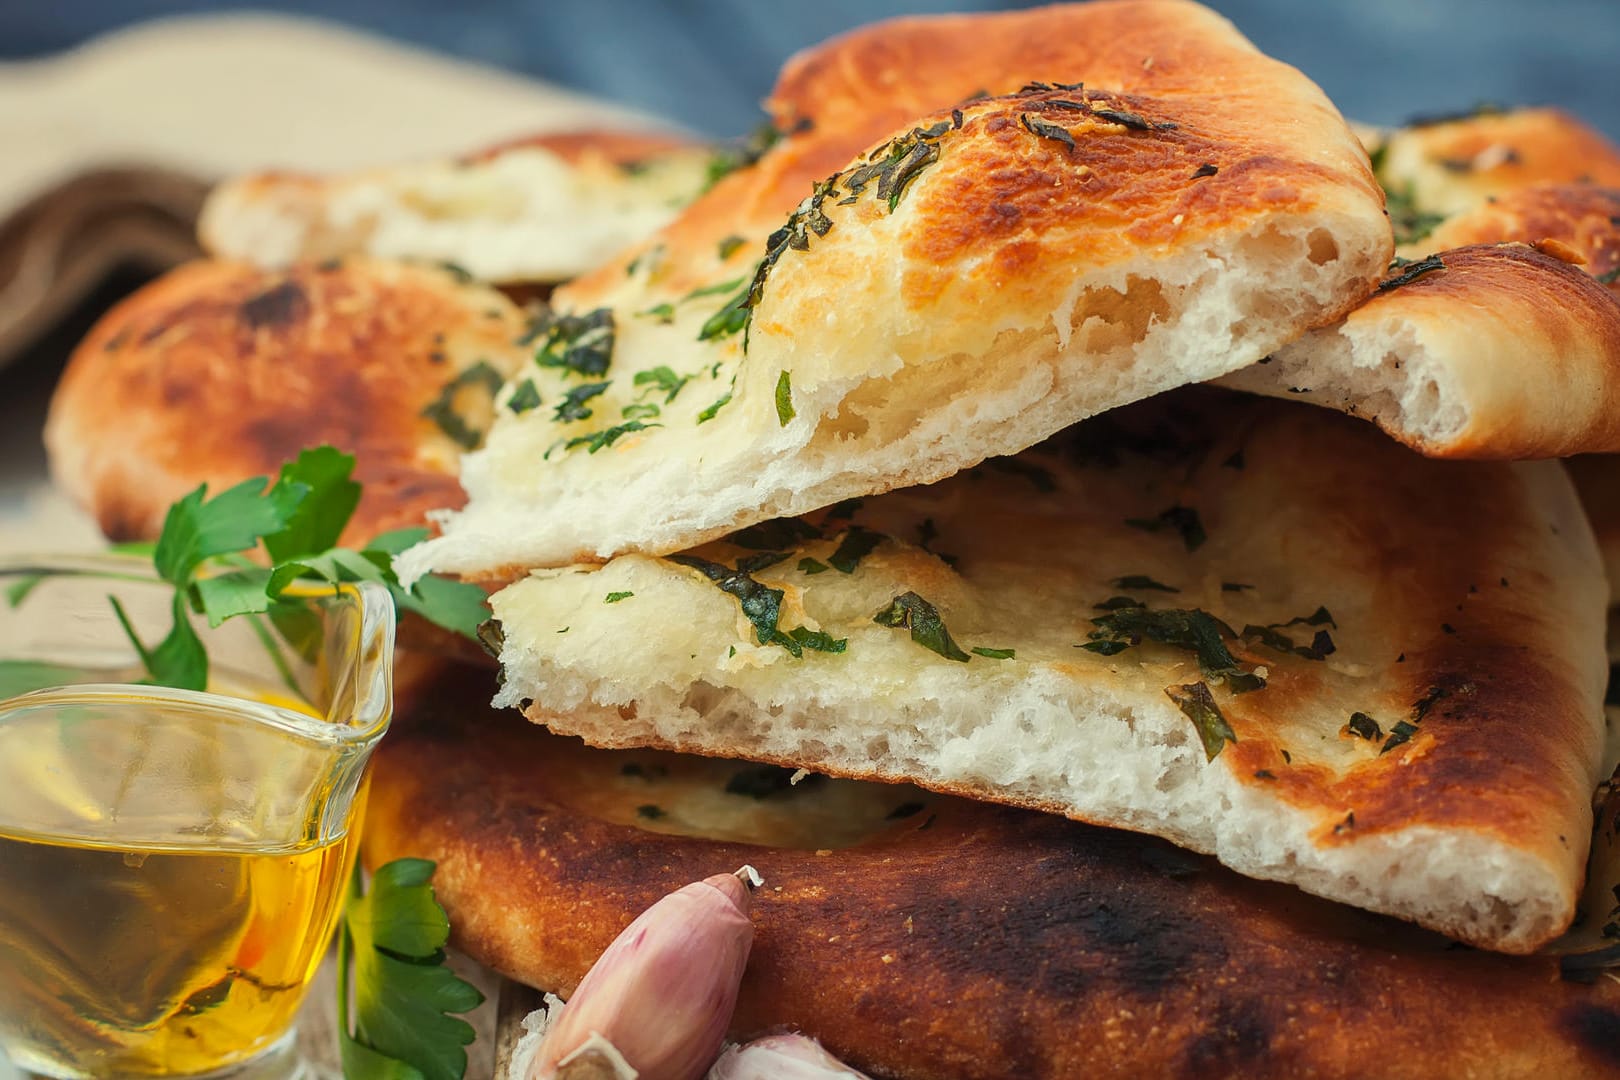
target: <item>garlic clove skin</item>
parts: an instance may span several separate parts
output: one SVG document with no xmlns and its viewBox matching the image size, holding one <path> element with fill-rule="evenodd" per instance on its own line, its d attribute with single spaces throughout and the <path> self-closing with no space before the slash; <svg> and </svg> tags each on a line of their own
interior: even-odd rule
<svg viewBox="0 0 1620 1080">
<path fill-rule="evenodd" d="M 839 1061 L 826 1051 L 816 1039 L 802 1035 L 776 1035 L 762 1038 L 746 1044 L 729 1048 L 717 1059 L 706 1080 L 852 1080 L 870 1080 L 865 1074 Z"/>
<path fill-rule="evenodd" d="M 738 989 L 752 944 L 753 927 L 748 915 L 752 893 L 739 876 L 725 873 L 686 886 L 662 898 L 633 921 L 601 955 L 547 1031 L 531 1065 L 527 1080 L 556 1080 L 559 1065 L 595 1035 L 605 1039 L 644 1080 L 700 1080 L 717 1055 L 735 1007 Z"/>
</svg>

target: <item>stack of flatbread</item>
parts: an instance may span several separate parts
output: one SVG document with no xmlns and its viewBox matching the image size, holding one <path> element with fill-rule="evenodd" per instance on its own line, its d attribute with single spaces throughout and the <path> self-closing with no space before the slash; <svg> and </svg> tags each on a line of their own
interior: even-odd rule
<svg viewBox="0 0 1620 1080">
<path fill-rule="evenodd" d="M 455 714 L 495 686 L 481 674 L 409 670 L 399 735 L 380 755 L 369 858 L 431 856 L 462 945 L 502 972 L 566 993 L 601 947 L 653 896 L 745 853 L 766 875 L 759 950 L 737 1034 L 792 1025 L 879 1076 L 1620 1074 L 1620 820 L 1606 787 L 1620 748 L 1605 718 L 1607 565 L 1619 562 L 1620 360 L 1620 152 L 1571 119 L 1545 109 L 1481 114 L 1357 137 L 1305 76 L 1260 54 L 1223 19 L 1185 0 L 1101 0 L 1013 14 L 897 20 L 796 56 L 768 102 L 775 138 L 700 174 L 683 148 L 643 147 L 616 165 L 617 198 L 686 206 L 535 306 L 524 285 L 571 275 L 563 234 L 504 248 L 485 198 L 443 195 L 431 223 L 401 216 L 488 163 L 328 181 L 257 177 L 216 194 L 203 236 L 222 255 L 140 293 L 101 325 L 67 374 L 49 428 L 57 475 L 121 535 L 151 531 L 167 498 L 318 438 L 354 447 L 369 487 L 364 528 L 433 516 L 439 535 L 402 556 L 401 573 L 449 572 L 491 584 L 499 704 L 605 752 Z M 205 414 L 218 450 L 175 449 Z M 129 501 L 142 475 L 155 507 Z M 692 754 L 753 765 L 691 766 Z"/>
</svg>

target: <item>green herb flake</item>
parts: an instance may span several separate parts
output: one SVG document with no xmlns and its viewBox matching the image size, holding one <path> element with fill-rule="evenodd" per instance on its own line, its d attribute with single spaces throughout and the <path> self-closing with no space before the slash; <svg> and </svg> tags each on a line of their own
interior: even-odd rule
<svg viewBox="0 0 1620 1080">
<path fill-rule="evenodd" d="M 485 434 L 468 424 L 457 409 L 458 401 L 466 391 L 481 391 L 491 402 L 505 381 L 500 373 L 488 363 L 481 361 L 463 370 L 444 385 L 436 398 L 422 408 L 420 415 L 434 422 L 446 436 L 466 450 L 476 449 Z"/>
<path fill-rule="evenodd" d="M 1201 681 L 1189 684 L 1167 687 L 1165 693 L 1193 723 L 1205 751 L 1207 761 L 1213 761 L 1228 742 L 1236 743 L 1238 739 L 1216 703 L 1207 685 Z"/>
<path fill-rule="evenodd" d="M 723 261 L 729 259 L 731 255 L 746 244 L 745 238 L 737 235 L 731 235 L 721 239 L 718 243 L 718 256 Z"/>
<path fill-rule="evenodd" d="M 592 409 L 584 403 L 602 394 L 610 387 L 611 383 L 605 381 L 578 385 L 569 390 L 562 401 L 555 407 L 554 422 L 563 423 L 573 422 L 586 419 L 593 415 Z"/>
<path fill-rule="evenodd" d="M 1180 592 L 1178 588 L 1157 581 L 1145 575 L 1128 575 L 1111 580 L 1111 584 L 1117 588 L 1137 590 L 1152 590 L 1173 593 Z"/>
<path fill-rule="evenodd" d="M 1382 729 L 1375 719 L 1366 713 L 1359 711 L 1352 713 L 1345 727 L 1345 731 L 1352 736 L 1374 742 L 1380 741 L 1383 737 Z"/>
<path fill-rule="evenodd" d="M 823 631 L 809 629 L 801 625 L 787 632 L 788 638 L 805 649 L 827 653 L 842 653 L 846 651 L 847 639 L 835 638 Z"/>
<path fill-rule="evenodd" d="M 633 385 L 637 387 L 647 387 L 657 392 L 665 393 L 664 405 L 672 403 L 680 391 L 692 376 L 677 376 L 673 370 L 664 364 L 652 369 L 636 373 L 633 378 Z"/>
<path fill-rule="evenodd" d="M 661 414 L 661 407 L 654 403 L 647 402 L 645 403 L 635 403 L 625 406 L 621 409 L 621 417 L 626 420 L 658 418 Z"/>
<path fill-rule="evenodd" d="M 799 571 L 807 575 L 813 575 L 823 573 L 831 569 L 828 565 L 810 557 L 800 558 L 797 567 Z"/>
<path fill-rule="evenodd" d="M 732 335 L 747 328 L 751 314 L 750 291 L 746 286 L 729 300 L 717 311 L 704 322 L 698 334 L 698 341 L 718 340 Z"/>
<path fill-rule="evenodd" d="M 524 378 L 516 387 L 507 402 L 507 407 L 512 413 L 520 415 L 537 407 L 543 402 L 532 379 Z"/>
<path fill-rule="evenodd" d="M 828 559 L 831 566 L 844 574 L 852 574 L 860 561 L 886 539 L 884 535 L 857 525 L 851 525 L 844 533 L 839 545 Z"/>
<path fill-rule="evenodd" d="M 1075 149 L 1076 143 L 1071 133 L 1065 128 L 1029 113 L 1022 113 L 1019 118 L 1022 125 L 1029 132 L 1039 137 L 1061 143 L 1071 150 Z"/>
<path fill-rule="evenodd" d="M 581 315 L 549 313 L 543 317 L 533 334 L 541 341 L 534 360 L 541 367 L 562 369 L 568 373 L 588 377 L 599 377 L 607 372 L 611 362 L 615 339 L 615 323 L 612 309 L 603 307 Z"/>
<path fill-rule="evenodd" d="M 673 303 L 667 302 L 662 302 L 646 309 L 635 312 L 636 317 L 652 317 L 657 318 L 659 322 L 666 324 L 673 322 L 675 314 L 675 307 Z"/>
<path fill-rule="evenodd" d="M 1194 551 L 1206 541 L 1207 534 L 1195 509 L 1177 504 L 1165 509 L 1153 518 L 1142 519 L 1138 518 L 1127 519 L 1125 523 L 1129 526 L 1151 532 L 1170 530 L 1180 535 L 1187 551 Z"/>
<path fill-rule="evenodd" d="M 775 391 L 775 404 L 780 426 L 784 427 L 795 417 L 796 413 L 792 403 L 790 373 L 784 369 L 780 374 Z"/>
<path fill-rule="evenodd" d="M 1418 732 L 1418 728 L 1412 723 L 1402 720 L 1395 724 L 1380 750 L 1380 755 L 1387 753 L 1408 742 Z"/>
<path fill-rule="evenodd" d="M 767 552 L 739 561 L 735 568 L 691 555 L 673 555 L 668 557 L 671 562 L 697 570 L 724 592 L 738 600 L 741 610 L 753 626 L 757 642 L 762 645 L 773 644 L 781 647 L 797 658 L 802 656 L 804 649 L 833 653 L 843 652 L 848 641 L 800 626 L 786 633 L 778 627 L 783 591 L 764 585 L 753 578 L 752 574 L 785 558 L 785 554 Z"/>
<path fill-rule="evenodd" d="M 893 598 L 888 606 L 876 613 L 873 618 L 874 622 L 887 627 L 909 629 L 912 641 L 949 660 L 964 662 L 971 660 L 969 654 L 961 650 L 951 637 L 937 609 L 917 593 L 910 591 Z"/>
<path fill-rule="evenodd" d="M 603 604 L 614 604 L 626 599 L 633 597 L 635 595 L 633 591 L 613 591 L 606 594 Z"/>
<path fill-rule="evenodd" d="M 683 303 L 693 299 L 733 292 L 746 284 L 749 279 L 745 277 L 725 281 L 695 288 L 679 299 L 676 303 Z"/>
<path fill-rule="evenodd" d="M 992 659 L 1002 660 L 1015 659 L 1016 654 L 1014 649 L 1003 649 L 980 647 L 971 647 L 970 652 L 976 655 Z"/>
<path fill-rule="evenodd" d="M 1377 287 L 1377 292 L 1381 293 L 1407 285 L 1428 273 L 1445 269 L 1445 264 L 1437 253 L 1407 265 L 1399 274 L 1383 279 Z"/>
<path fill-rule="evenodd" d="M 646 424 L 638 420 L 631 420 L 601 431 L 569 439 L 565 445 L 565 449 L 571 449 L 582 445 L 587 446 L 589 454 L 594 454 L 603 449 L 612 446 L 622 435 L 662 426 L 657 424 Z"/>
<path fill-rule="evenodd" d="M 1613 285 L 1620 281 L 1620 265 L 1618 265 L 1603 273 L 1595 275 L 1595 279 L 1600 283 L 1606 285 Z"/>
<path fill-rule="evenodd" d="M 698 413 L 696 422 L 700 425 L 713 419 L 723 407 L 730 403 L 733 395 L 730 391 Z"/>
<path fill-rule="evenodd" d="M 1193 652 L 1206 678 L 1222 680 L 1236 694 L 1264 688 L 1265 679 L 1240 666 L 1223 641 L 1223 630 L 1230 636 L 1230 628 L 1206 612 L 1196 609 L 1149 610 L 1140 606 L 1116 610 L 1090 620 L 1098 628 L 1090 633 L 1091 644 L 1083 647 L 1109 655 L 1148 640 Z M 1095 648 L 1100 643 L 1108 643 L 1109 649 Z"/>
</svg>

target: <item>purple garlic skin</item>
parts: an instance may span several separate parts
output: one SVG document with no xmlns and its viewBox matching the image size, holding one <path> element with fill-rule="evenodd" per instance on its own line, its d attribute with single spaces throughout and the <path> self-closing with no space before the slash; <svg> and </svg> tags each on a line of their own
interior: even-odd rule
<svg viewBox="0 0 1620 1080">
<path fill-rule="evenodd" d="M 869 1080 L 866 1075 L 838 1061 L 814 1039 L 804 1035 L 773 1035 L 743 1045 L 731 1047 L 717 1059 L 706 1080 L 852 1080 Z"/>
<path fill-rule="evenodd" d="M 553 1080 L 559 1064 L 596 1033 L 609 1041 L 643 1080 L 700 1080 L 716 1057 L 729 1024 L 752 943 L 749 887 L 736 875 L 722 873 L 670 893 L 638 916 L 598 958 L 544 1037 L 529 1071 L 528 1080 Z"/>
</svg>

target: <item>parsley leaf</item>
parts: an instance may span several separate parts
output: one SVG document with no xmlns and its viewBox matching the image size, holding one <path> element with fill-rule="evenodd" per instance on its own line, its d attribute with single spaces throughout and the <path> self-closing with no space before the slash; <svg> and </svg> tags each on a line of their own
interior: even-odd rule
<svg viewBox="0 0 1620 1080">
<path fill-rule="evenodd" d="M 1091 620 L 1097 628 L 1088 635 L 1091 640 L 1082 647 L 1104 655 L 1113 655 L 1146 639 L 1190 651 L 1196 655 L 1202 672 L 1208 678 L 1224 680 L 1235 693 L 1263 689 L 1266 680 L 1240 666 L 1223 641 L 1223 635 L 1232 636 L 1229 627 L 1208 613 L 1198 609 L 1149 610 L 1143 607 L 1120 607 Z"/>
<path fill-rule="evenodd" d="M 1227 742 L 1238 742 L 1237 737 L 1217 705 L 1207 685 L 1201 681 L 1190 684 L 1167 687 L 1165 692 L 1181 711 L 1191 719 L 1206 753 L 1206 761 L 1213 761 Z"/>
<path fill-rule="evenodd" d="M 516 387 L 507 402 L 508 409 L 515 414 L 520 415 L 537 407 L 543 402 L 532 379 L 524 378 Z"/>
<path fill-rule="evenodd" d="M 638 387 L 649 386 L 657 391 L 666 393 L 664 404 L 670 404 L 686 383 L 690 380 L 692 376 L 677 376 L 673 370 L 666 365 L 660 365 L 652 369 L 636 373 L 633 377 L 633 385 Z"/>
<path fill-rule="evenodd" d="M 875 614 L 872 621 L 884 626 L 909 629 L 912 641 L 949 660 L 964 662 L 971 660 L 969 654 L 961 650 L 951 637 L 937 609 L 913 590 L 894 597 L 889 605 Z"/>
<path fill-rule="evenodd" d="M 466 1047 L 476 1036 L 470 1024 L 448 1014 L 468 1012 L 483 1002 L 483 995 L 443 965 L 450 924 L 429 883 L 436 864 L 420 859 L 400 859 L 382 866 L 374 873 L 370 895 L 363 895 L 358 865 L 344 910 L 338 950 L 339 1032 L 344 1075 L 349 1080 L 461 1080 L 466 1068 Z M 351 1031 L 349 999 L 353 987 L 353 1022 Z"/>
<path fill-rule="evenodd" d="M 784 427 L 797 415 L 792 402 L 790 375 L 787 370 L 783 370 L 780 374 L 775 391 L 775 404 L 780 426 Z"/>
<path fill-rule="evenodd" d="M 600 308 L 581 315 L 551 313 L 536 330 L 544 336 L 534 360 L 541 367 L 561 368 L 568 372 L 583 376 L 598 377 L 606 373 L 611 363 L 616 331 L 612 308 Z"/>
<path fill-rule="evenodd" d="M 294 461 L 283 466 L 277 482 L 278 486 L 304 485 L 308 492 L 292 509 L 282 530 L 263 536 L 264 546 L 271 559 L 278 562 L 306 553 L 327 550 L 335 545 L 361 499 L 361 485 L 351 479 L 354 458 L 328 446 L 302 450 Z"/>
<path fill-rule="evenodd" d="M 554 408 L 554 422 L 570 422 L 589 418 L 592 414 L 592 409 L 584 403 L 604 393 L 612 383 L 604 381 L 582 384 L 574 387 L 567 392 L 563 400 Z"/>
<path fill-rule="evenodd" d="M 190 623 L 191 610 L 205 615 L 213 627 L 234 616 L 266 615 L 288 644 L 305 656 L 318 636 L 312 612 L 282 595 L 296 580 L 313 579 L 336 584 L 372 581 L 387 587 L 398 611 L 411 611 L 444 628 L 471 637 L 488 614 L 484 590 L 475 585 L 429 575 L 405 591 L 392 569 L 392 556 L 427 537 L 427 529 L 405 529 L 378 537 L 361 552 L 335 546 L 359 501 L 362 487 L 351 479 L 354 457 L 325 446 L 305 451 L 284 467 L 273 485 L 262 477 L 242 482 L 209 500 L 203 485 L 170 506 L 162 533 L 150 552 L 159 577 L 175 586 L 173 625 L 162 641 L 151 647 L 141 640 L 118 600 L 109 598 L 152 683 L 200 691 L 207 686 L 209 663 L 206 649 Z M 257 565 L 243 555 L 263 545 L 271 566 Z M 266 629 L 259 626 L 268 648 L 276 648 Z"/>
</svg>

